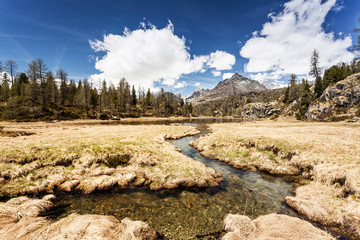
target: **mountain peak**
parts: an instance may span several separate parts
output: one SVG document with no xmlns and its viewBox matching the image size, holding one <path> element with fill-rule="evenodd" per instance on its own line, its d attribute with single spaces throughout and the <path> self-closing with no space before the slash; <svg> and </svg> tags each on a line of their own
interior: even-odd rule
<svg viewBox="0 0 360 240">
<path fill-rule="evenodd" d="M 194 92 L 184 99 L 189 102 L 190 102 L 197 98 L 202 96 L 211 91 L 209 90 L 211 89 L 206 89 L 198 88 L 194 90 Z"/>
<path fill-rule="evenodd" d="M 203 95 L 194 99 L 194 103 L 198 103 L 224 98 L 229 96 L 233 96 L 240 93 L 251 92 L 266 90 L 267 88 L 262 84 L 257 81 L 249 79 L 241 75 L 236 72 L 233 76 L 218 83 L 215 88 Z"/>
</svg>

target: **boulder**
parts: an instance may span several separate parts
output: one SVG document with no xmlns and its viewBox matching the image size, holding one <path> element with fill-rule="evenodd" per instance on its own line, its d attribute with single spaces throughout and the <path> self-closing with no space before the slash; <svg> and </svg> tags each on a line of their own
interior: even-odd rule
<svg viewBox="0 0 360 240">
<path fill-rule="evenodd" d="M 261 102 L 257 102 L 255 103 L 249 103 L 243 106 L 240 114 L 242 118 L 251 119 L 261 118 L 270 116 L 281 111 L 281 106 L 276 102 L 265 103 Z"/>
<path fill-rule="evenodd" d="M 341 81 L 337 82 L 335 85 L 331 86 L 324 90 L 323 94 L 319 97 L 323 101 L 334 101 L 335 104 L 339 107 L 346 107 L 353 106 L 359 103 L 360 101 L 360 73 L 356 74 L 354 74 Z"/>
</svg>

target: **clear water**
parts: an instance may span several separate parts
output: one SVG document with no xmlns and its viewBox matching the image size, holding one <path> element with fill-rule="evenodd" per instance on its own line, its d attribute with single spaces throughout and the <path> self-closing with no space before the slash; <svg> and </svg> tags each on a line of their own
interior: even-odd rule
<svg viewBox="0 0 360 240">
<path fill-rule="evenodd" d="M 112 215 L 120 220 L 126 217 L 147 222 L 166 238 L 171 239 L 218 239 L 222 234 L 222 226 L 223 220 L 228 213 L 235 213 L 248 215 L 251 219 L 261 215 L 271 213 L 281 213 L 292 214 L 291 210 L 284 204 L 284 198 L 292 193 L 295 187 L 293 183 L 286 181 L 282 178 L 275 177 L 257 172 L 241 171 L 216 160 L 204 157 L 193 147 L 189 146 L 189 142 L 196 139 L 200 135 L 192 137 L 187 137 L 169 142 L 180 149 L 182 153 L 197 161 L 199 161 L 223 174 L 224 181 L 219 186 L 200 189 L 180 189 L 169 191 L 154 192 L 145 188 L 139 189 L 129 189 L 125 190 L 115 189 L 110 192 L 105 192 L 88 195 L 77 195 L 63 194 L 59 196 L 56 215 L 60 218 L 74 212 L 82 214 L 97 214 Z M 209 119 L 185 124 L 195 124 L 203 134 L 207 132 L 204 123 L 216 122 L 220 120 Z"/>
</svg>

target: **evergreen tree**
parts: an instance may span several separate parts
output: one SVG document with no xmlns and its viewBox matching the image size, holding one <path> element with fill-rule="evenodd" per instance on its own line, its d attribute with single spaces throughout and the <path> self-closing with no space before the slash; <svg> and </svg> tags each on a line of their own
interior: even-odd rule
<svg viewBox="0 0 360 240">
<path fill-rule="evenodd" d="M 151 94 L 150 89 L 149 87 L 146 95 L 146 105 L 149 106 L 151 105 Z"/>
<path fill-rule="evenodd" d="M 10 74 L 11 80 L 11 84 L 14 85 L 14 76 L 16 72 L 17 67 L 18 67 L 15 61 L 13 60 L 7 60 L 7 62 L 5 64 L 7 70 Z"/>
<path fill-rule="evenodd" d="M 282 103 L 288 104 L 289 102 L 289 87 L 290 89 L 289 85 L 285 90 L 284 96 L 282 101 L 284 102 Z"/>
<path fill-rule="evenodd" d="M 37 73 L 38 69 L 37 62 L 34 60 L 33 60 L 29 63 L 27 72 L 29 79 L 30 77 L 30 98 L 33 104 L 35 104 L 38 102 L 39 92 L 39 85 L 37 81 Z"/>
<path fill-rule="evenodd" d="M 46 103 L 55 103 L 57 102 L 58 94 L 58 89 L 56 84 L 55 79 L 52 72 L 50 71 L 46 73 L 46 78 L 45 95 L 45 99 Z"/>
<path fill-rule="evenodd" d="M 296 114 L 296 118 L 299 120 L 305 118 L 305 115 L 311 103 L 312 99 L 312 97 L 310 87 L 307 80 L 303 80 L 303 84 L 302 82 L 303 88 L 301 98 L 300 100 L 298 113 Z"/>
<path fill-rule="evenodd" d="M 5 102 L 9 100 L 10 94 L 9 78 L 7 73 L 5 72 L 4 71 L 2 78 L 2 89 L 3 101 L 5 101 Z"/>
<path fill-rule="evenodd" d="M 136 93 L 134 85 L 132 86 L 132 90 L 131 99 L 132 97 L 131 104 L 132 106 L 136 106 L 137 100 Z"/>
<path fill-rule="evenodd" d="M 317 98 L 318 98 L 322 95 L 324 88 L 324 86 L 321 78 L 319 76 L 317 79 L 316 77 L 314 89 L 316 99 Z"/>
<path fill-rule="evenodd" d="M 57 78 L 59 78 L 61 82 L 60 83 L 60 99 L 59 97 L 60 103 L 61 105 L 65 105 L 67 104 L 66 99 L 67 101 L 68 89 L 67 78 L 68 74 L 63 69 L 59 69 L 56 74 Z"/>
<path fill-rule="evenodd" d="M 77 91 L 77 87 L 75 82 L 72 80 L 71 79 L 68 85 L 68 88 L 66 100 L 68 104 L 73 105 L 71 106 L 75 105 L 75 96 Z"/>
<path fill-rule="evenodd" d="M 310 62 L 311 62 L 310 66 L 310 70 L 309 75 L 314 77 L 315 79 L 315 87 L 314 92 L 315 90 L 315 95 L 317 98 L 320 97 L 324 89 L 324 86 L 321 77 L 321 69 L 319 65 L 319 54 L 315 48 L 312 54 Z"/>
</svg>

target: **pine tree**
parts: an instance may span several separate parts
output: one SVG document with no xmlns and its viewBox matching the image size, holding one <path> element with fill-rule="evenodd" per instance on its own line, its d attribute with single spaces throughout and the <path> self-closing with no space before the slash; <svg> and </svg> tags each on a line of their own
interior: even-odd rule
<svg viewBox="0 0 360 240">
<path fill-rule="evenodd" d="M 55 79 L 52 72 L 50 71 L 46 73 L 46 78 L 45 95 L 45 99 L 46 103 L 54 103 L 57 101 L 58 93 L 58 89 L 55 82 Z"/>
<path fill-rule="evenodd" d="M 10 93 L 9 78 L 7 73 L 5 72 L 3 73 L 2 82 L 2 91 L 3 99 L 6 103 L 9 99 L 10 95 Z"/>
<path fill-rule="evenodd" d="M 7 69 L 10 74 L 11 80 L 11 85 L 14 85 L 14 76 L 16 72 L 17 67 L 18 67 L 15 61 L 13 60 L 7 60 L 7 63 L 6 61 L 5 65 Z"/>
<path fill-rule="evenodd" d="M 67 104 L 66 99 L 67 101 L 68 89 L 67 78 L 68 74 L 63 69 L 59 69 L 56 74 L 57 78 L 59 78 L 61 82 L 60 83 L 60 95 L 59 100 L 61 105 L 65 105 Z"/>
<path fill-rule="evenodd" d="M 311 103 L 312 99 L 312 97 L 310 87 L 307 80 L 303 80 L 303 84 L 302 82 L 303 88 L 301 98 L 300 100 L 298 113 L 296 114 L 296 118 L 299 120 L 305 118 L 305 115 Z"/>
<path fill-rule="evenodd" d="M 33 104 L 34 104 L 38 103 L 39 91 L 39 85 L 37 81 L 37 72 L 38 68 L 37 63 L 35 60 L 33 60 L 29 63 L 27 72 L 30 79 L 30 98 Z"/>
<path fill-rule="evenodd" d="M 310 66 L 310 70 L 309 75 L 314 77 L 315 79 L 315 90 L 314 88 L 316 98 L 320 97 L 324 89 L 324 86 L 320 74 L 321 76 L 321 69 L 319 65 L 319 54 L 315 48 L 312 54 L 310 62 L 311 62 Z"/>
<path fill-rule="evenodd" d="M 136 106 L 137 100 L 136 93 L 134 85 L 132 87 L 132 97 L 131 95 L 132 99 L 131 104 L 132 106 Z"/>
<path fill-rule="evenodd" d="M 149 106 L 151 105 L 151 94 L 150 89 L 149 87 L 146 95 L 146 105 Z"/>
</svg>

